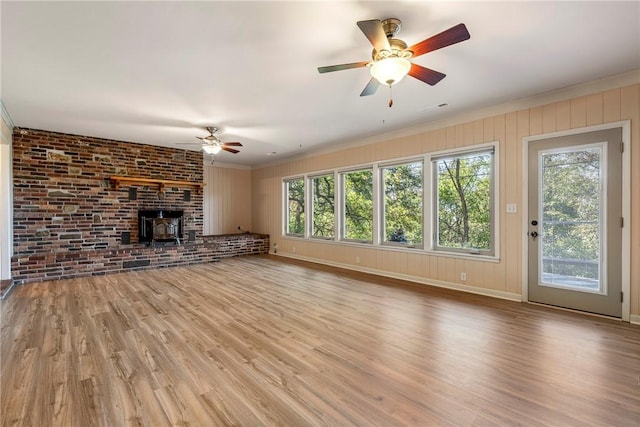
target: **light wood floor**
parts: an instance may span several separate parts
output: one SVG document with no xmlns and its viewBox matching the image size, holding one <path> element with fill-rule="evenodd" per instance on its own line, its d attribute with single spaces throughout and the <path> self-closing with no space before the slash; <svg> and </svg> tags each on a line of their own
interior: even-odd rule
<svg viewBox="0 0 640 427">
<path fill-rule="evenodd" d="M 202 265 L 26 285 L 19 287 L 2 304 L 1 355 L 1 425 L 58 426 L 273 425 L 352 425 L 375 426 L 413 425 L 640 426 L 640 328 L 629 324 L 530 305 L 465 294 L 265 256 L 251 256 Z"/>
</svg>

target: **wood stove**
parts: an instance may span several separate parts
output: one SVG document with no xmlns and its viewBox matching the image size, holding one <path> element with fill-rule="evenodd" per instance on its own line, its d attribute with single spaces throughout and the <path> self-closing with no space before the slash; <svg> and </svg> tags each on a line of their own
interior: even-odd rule
<svg viewBox="0 0 640 427">
<path fill-rule="evenodd" d="M 179 245 L 183 236 L 184 210 L 168 210 L 161 209 L 157 210 L 138 210 L 139 243 L 148 243 L 150 246 L 157 242 L 174 243 Z"/>
</svg>

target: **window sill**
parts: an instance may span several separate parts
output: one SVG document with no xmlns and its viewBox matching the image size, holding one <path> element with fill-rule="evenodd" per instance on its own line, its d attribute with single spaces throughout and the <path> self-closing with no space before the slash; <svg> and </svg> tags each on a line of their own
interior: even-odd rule
<svg viewBox="0 0 640 427">
<path fill-rule="evenodd" d="M 308 238 L 301 236 L 283 235 L 282 239 L 288 239 L 307 242 L 341 246 L 357 247 L 384 251 L 395 252 L 401 252 L 411 254 L 419 254 L 429 256 L 460 259 L 494 263 L 500 263 L 500 256 L 447 252 L 439 250 L 437 251 L 416 247 L 403 247 L 396 245 L 389 245 L 381 244 L 375 245 L 370 242 L 365 242 L 338 240 L 330 239 Z"/>
</svg>

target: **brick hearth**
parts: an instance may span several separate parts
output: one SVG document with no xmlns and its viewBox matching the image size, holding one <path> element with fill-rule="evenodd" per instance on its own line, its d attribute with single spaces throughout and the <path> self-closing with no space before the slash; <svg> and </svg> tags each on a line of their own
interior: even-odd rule
<svg viewBox="0 0 640 427">
<path fill-rule="evenodd" d="M 64 251 L 15 257 L 13 264 L 13 279 L 19 283 L 23 283 L 115 273 L 126 271 L 160 268 L 217 261 L 223 258 L 236 256 L 269 253 L 269 236 L 251 233 L 225 236 L 205 236 L 204 240 L 196 243 L 158 247 L 150 247 L 143 245 L 132 245 L 118 249 L 91 250 L 71 252 Z"/>
</svg>

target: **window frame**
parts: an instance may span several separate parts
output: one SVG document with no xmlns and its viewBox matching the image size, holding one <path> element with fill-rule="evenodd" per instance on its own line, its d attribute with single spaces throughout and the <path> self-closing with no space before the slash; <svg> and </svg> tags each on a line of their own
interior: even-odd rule
<svg viewBox="0 0 640 427">
<path fill-rule="evenodd" d="M 283 208 L 284 212 L 283 219 L 283 236 L 303 238 L 305 237 L 306 223 L 308 217 L 307 212 L 306 181 L 304 175 L 302 176 L 296 176 L 283 178 Z M 303 201 L 304 199 L 303 211 L 304 221 L 302 233 L 293 233 L 289 232 L 289 222 L 290 218 L 289 201 L 289 184 L 294 181 L 297 181 L 302 180 L 303 190 Z"/>
<path fill-rule="evenodd" d="M 499 253 L 499 239 L 498 235 L 499 225 L 499 191 L 497 187 L 499 174 L 499 146 L 497 141 L 453 150 L 448 150 L 432 153 L 428 156 L 431 169 L 430 175 L 431 179 L 430 186 L 431 193 L 430 198 L 431 205 L 430 209 L 431 217 L 430 221 L 431 233 L 430 249 L 436 253 L 444 253 L 486 257 L 497 258 Z M 439 206 L 437 161 L 473 156 L 475 154 L 479 155 L 486 154 L 491 154 L 491 170 L 489 180 L 489 206 L 490 210 L 489 229 L 489 249 L 467 248 L 458 248 L 439 245 L 438 211 Z"/>
<path fill-rule="evenodd" d="M 381 246 L 393 247 L 411 249 L 424 249 L 426 237 L 425 218 L 425 214 L 427 203 L 425 188 L 426 179 L 425 174 L 426 165 L 425 156 L 397 160 L 392 162 L 386 162 L 378 164 L 379 184 L 379 207 L 378 211 L 379 221 L 379 241 Z M 410 244 L 390 241 L 386 240 L 386 216 L 385 193 L 385 187 L 384 170 L 399 166 L 408 165 L 418 163 L 422 164 L 421 179 L 422 183 L 421 200 L 421 214 L 422 236 L 420 244 Z"/>
<path fill-rule="evenodd" d="M 500 197 L 500 189 L 504 184 L 500 179 L 500 164 L 505 161 L 500 157 L 499 141 L 484 143 L 414 155 L 307 172 L 305 173 L 281 177 L 283 192 L 282 206 L 284 210 L 282 215 L 283 237 L 287 239 L 301 239 L 334 245 L 349 246 L 359 246 L 394 252 L 408 252 L 426 255 L 463 259 L 471 259 L 486 262 L 500 262 L 500 256 Z M 437 190 L 434 194 L 434 166 L 433 159 L 483 152 L 493 150 L 490 188 L 492 200 L 491 207 L 490 235 L 492 251 L 475 252 L 434 245 L 437 237 L 435 222 Z M 383 229 L 384 225 L 384 186 L 381 169 L 414 162 L 423 162 L 423 213 L 423 241 L 421 246 L 415 245 L 396 244 L 384 241 Z M 344 238 L 345 232 L 344 203 L 345 186 L 344 179 L 345 173 L 372 170 L 372 206 L 373 214 L 372 222 L 373 240 L 349 239 Z M 311 192 L 311 178 L 334 174 L 334 222 L 335 230 L 333 238 L 312 236 L 313 199 Z M 288 214 L 286 181 L 304 178 L 305 223 L 304 234 L 287 234 Z"/>
<path fill-rule="evenodd" d="M 337 213 L 338 209 L 337 207 L 338 201 L 338 181 L 335 171 L 329 171 L 322 173 L 315 173 L 307 176 L 307 183 L 309 190 L 308 202 L 309 210 L 308 216 L 309 222 L 307 229 L 309 238 L 328 241 L 336 240 L 338 227 Z M 315 213 L 314 204 L 314 180 L 320 178 L 328 177 L 329 176 L 333 177 L 333 197 L 334 201 L 333 203 L 334 207 L 333 218 L 333 236 L 319 236 L 314 234 L 314 217 Z"/>
<path fill-rule="evenodd" d="M 377 172 L 374 164 L 369 164 L 356 167 L 337 171 L 339 179 L 339 215 L 338 219 L 339 225 L 339 232 L 336 237 L 340 242 L 365 244 L 370 245 L 376 244 L 377 226 L 376 216 L 377 204 L 377 184 L 376 180 Z M 372 205 L 371 214 L 372 228 L 371 239 L 354 239 L 346 237 L 346 189 L 345 176 L 350 173 L 363 172 L 370 171 L 372 178 Z"/>
</svg>

